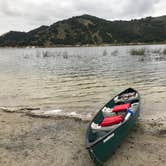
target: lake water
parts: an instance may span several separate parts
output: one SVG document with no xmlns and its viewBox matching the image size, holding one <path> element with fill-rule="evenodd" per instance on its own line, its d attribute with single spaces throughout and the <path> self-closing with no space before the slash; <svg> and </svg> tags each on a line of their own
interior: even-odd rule
<svg viewBox="0 0 166 166">
<path fill-rule="evenodd" d="M 166 55 L 160 54 L 159 49 L 162 51 L 166 46 L 166 45 L 149 45 L 145 46 L 119 46 L 97 47 L 55 48 L 0 48 L 0 107 L 20 108 L 21 107 L 38 107 L 45 110 L 56 109 L 60 109 L 69 112 L 76 112 L 82 114 L 86 114 L 90 112 L 96 112 L 109 100 L 118 93 L 129 87 L 133 87 L 139 91 L 141 95 L 142 104 L 141 115 L 143 117 L 148 117 L 156 115 L 162 117 L 166 112 Z M 130 50 L 134 48 L 146 48 L 147 51 L 145 56 L 137 55 L 131 55 Z"/>
</svg>

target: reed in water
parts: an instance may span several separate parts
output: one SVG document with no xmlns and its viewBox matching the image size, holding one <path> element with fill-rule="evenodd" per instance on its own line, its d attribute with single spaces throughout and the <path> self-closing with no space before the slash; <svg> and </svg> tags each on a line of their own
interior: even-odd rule
<svg viewBox="0 0 166 166">
<path fill-rule="evenodd" d="M 142 48 L 138 49 L 131 49 L 130 52 L 131 55 L 145 55 L 146 51 L 146 49 L 145 48 Z"/>
</svg>

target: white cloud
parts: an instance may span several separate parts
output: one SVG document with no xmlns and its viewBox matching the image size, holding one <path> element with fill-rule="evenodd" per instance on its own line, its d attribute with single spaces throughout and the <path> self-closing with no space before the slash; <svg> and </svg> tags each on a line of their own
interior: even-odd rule
<svg viewBox="0 0 166 166">
<path fill-rule="evenodd" d="M 62 19 L 67 18 L 78 15 L 85 14 L 89 14 L 97 16 L 103 18 L 111 20 L 112 19 L 128 19 L 139 18 L 149 16 L 154 16 L 166 14 L 166 0 L 134 0 L 136 1 L 130 0 L 59 0 L 42 0 L 38 1 L 32 0 L 0 0 L 0 34 L 1 34 L 10 30 L 18 30 L 27 31 L 32 29 L 41 25 L 48 25 Z"/>
</svg>

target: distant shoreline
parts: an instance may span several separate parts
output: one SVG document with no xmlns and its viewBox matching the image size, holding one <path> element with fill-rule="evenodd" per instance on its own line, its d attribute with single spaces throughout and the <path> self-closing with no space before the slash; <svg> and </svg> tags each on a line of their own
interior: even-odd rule
<svg viewBox="0 0 166 166">
<path fill-rule="evenodd" d="M 146 45 L 166 45 L 166 43 L 164 42 L 158 43 L 159 42 L 155 43 L 127 43 L 111 44 L 98 44 L 100 45 L 93 44 L 77 45 L 63 45 L 47 46 L 14 46 L 16 47 L 8 46 L 0 47 L 1 48 L 62 48 L 73 47 L 77 48 L 82 47 L 101 47 L 116 46 L 139 46 L 143 45 L 141 46 Z"/>
</svg>

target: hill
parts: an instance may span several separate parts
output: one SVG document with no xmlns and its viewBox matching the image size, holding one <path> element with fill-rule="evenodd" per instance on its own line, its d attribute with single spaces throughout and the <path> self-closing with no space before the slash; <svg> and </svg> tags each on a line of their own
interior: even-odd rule
<svg viewBox="0 0 166 166">
<path fill-rule="evenodd" d="M 1 36 L 0 37 L 0 47 L 7 46 L 42 46 L 40 47 L 67 45 L 83 45 L 90 44 L 94 45 L 107 44 L 112 44 L 135 43 L 153 43 L 166 42 L 166 16 L 156 17 L 149 17 L 140 19 L 136 19 L 128 21 L 121 21 L 123 20 L 115 21 L 110 21 L 96 17 L 88 15 L 81 15 L 83 16 L 78 16 L 70 18 L 65 20 L 59 21 L 49 26 L 42 26 L 38 28 L 28 32 L 21 32 L 11 31 Z"/>
</svg>

